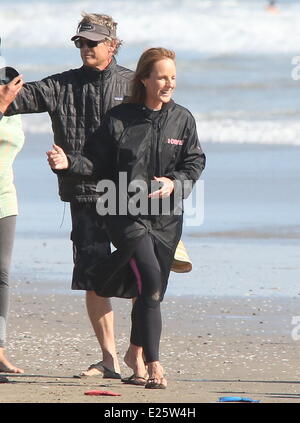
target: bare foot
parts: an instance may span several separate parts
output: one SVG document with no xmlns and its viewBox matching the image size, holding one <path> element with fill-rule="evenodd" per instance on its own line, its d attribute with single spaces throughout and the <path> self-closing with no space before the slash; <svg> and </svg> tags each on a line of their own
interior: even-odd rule
<svg viewBox="0 0 300 423">
<path fill-rule="evenodd" d="M 81 372 L 80 375 L 81 376 L 85 376 L 90 377 L 94 376 L 103 375 L 103 370 L 99 370 L 101 369 L 94 367 L 90 367 L 86 370 Z"/>
<path fill-rule="evenodd" d="M 115 371 L 110 369 L 104 365 L 103 361 L 93 364 L 85 371 L 83 371 L 78 375 L 81 377 L 90 377 L 102 375 L 104 379 L 105 378 L 120 379 L 121 377 L 120 373 L 116 372 Z"/>
<path fill-rule="evenodd" d="M 124 360 L 125 364 L 130 368 L 133 370 L 134 375 L 144 378 L 147 374 L 147 370 L 146 366 L 144 362 L 143 353 L 143 348 L 139 346 L 136 346 L 132 344 L 131 343 L 125 355 Z"/>
<path fill-rule="evenodd" d="M 1 354 L 0 361 L 0 372 L 7 373 L 24 373 L 24 370 L 17 367 L 11 364 L 8 360 L 4 355 L 5 354 Z"/>
</svg>

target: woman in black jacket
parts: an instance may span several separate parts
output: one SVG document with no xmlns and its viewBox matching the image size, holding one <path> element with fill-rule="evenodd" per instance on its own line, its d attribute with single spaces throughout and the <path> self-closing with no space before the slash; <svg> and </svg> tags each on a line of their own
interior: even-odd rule
<svg viewBox="0 0 300 423">
<path fill-rule="evenodd" d="M 109 259 L 86 271 L 93 282 L 97 293 L 102 296 L 137 297 L 132 310 L 131 344 L 143 349 L 149 377 L 145 382 L 140 375 L 133 375 L 129 380 L 150 389 L 165 389 L 167 385 L 159 359 L 159 346 L 162 327 L 160 305 L 165 293 L 174 253 L 182 232 L 182 201 L 189 193 L 205 166 L 205 158 L 198 141 L 195 120 L 188 110 L 178 105 L 171 99 L 176 83 L 175 53 L 163 48 L 151 48 L 143 53 L 138 63 L 133 83 L 132 95 L 128 103 L 117 106 L 109 111 L 94 141 L 87 146 L 86 157 L 76 153 L 65 156 L 59 147 L 54 147 L 57 154 L 53 153 L 51 165 L 66 172 L 83 174 L 88 177 L 96 174 L 101 178 L 98 189 L 104 193 L 97 204 L 98 213 L 104 215 L 109 236 L 116 249 Z"/>
</svg>

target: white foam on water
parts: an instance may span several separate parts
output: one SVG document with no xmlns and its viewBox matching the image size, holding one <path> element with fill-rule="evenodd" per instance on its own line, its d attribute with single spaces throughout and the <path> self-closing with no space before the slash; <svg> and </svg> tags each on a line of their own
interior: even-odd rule
<svg viewBox="0 0 300 423">
<path fill-rule="evenodd" d="M 119 24 L 118 29 L 119 34 L 134 61 L 139 57 L 141 50 L 154 45 L 163 45 L 181 52 L 178 68 L 187 78 L 181 86 L 185 96 L 185 104 L 194 104 L 192 112 L 196 117 L 200 142 L 277 144 L 300 145 L 300 124 L 298 118 L 297 92 L 290 90 L 292 82 L 297 89 L 298 83 L 292 80 L 291 73 L 293 69 L 290 59 L 285 56 L 278 61 L 280 55 L 300 55 L 300 1 L 288 0 L 278 2 L 280 13 L 268 14 L 265 9 L 266 0 L 113 0 L 109 1 L 33 0 L 1 0 L 0 35 L 3 39 L 3 56 L 7 50 L 13 59 L 15 46 L 20 54 L 16 67 L 26 73 L 35 72 L 34 78 L 58 72 L 58 65 L 63 69 L 69 69 L 67 51 L 73 47 L 70 39 L 74 32 L 82 11 L 111 14 Z M 22 117 L 26 134 L 52 134 L 51 122 L 47 114 Z M 223 100 L 212 98 L 211 91 L 220 87 L 227 89 L 223 93 L 226 102 L 223 113 L 211 113 Z M 264 116 L 253 115 L 248 111 L 233 113 L 239 94 L 244 101 L 236 107 L 256 110 L 255 104 L 259 104 Z M 236 94 L 231 103 L 229 93 L 232 88 Z M 245 54 L 249 55 L 245 61 L 235 59 Z M 265 96 L 263 91 L 264 87 L 271 88 Z M 267 73 L 277 66 L 278 72 Z M 194 88 L 195 79 L 199 76 L 199 82 Z M 273 116 L 270 109 L 277 111 L 277 115 Z M 264 60 L 269 53 L 269 60 Z M 209 96 L 205 97 L 207 88 Z M 280 94 L 275 89 L 281 89 Z"/>
<path fill-rule="evenodd" d="M 204 120 L 199 113 L 196 117 L 198 133 L 200 142 L 232 143 L 237 144 L 243 143 L 260 144 L 295 145 L 300 145 L 300 122 L 297 120 L 252 120 L 225 118 Z"/>
<path fill-rule="evenodd" d="M 138 0 L 84 1 L 29 1 L 15 0 L 13 3 L 7 0 L 1 0 L 0 28 L 5 47 L 22 46 L 65 46 L 74 32 L 82 11 L 111 14 L 119 24 L 118 29 L 120 38 L 128 45 L 140 45 L 144 47 L 156 45 L 161 45 L 178 50 L 199 52 L 200 54 L 213 55 L 245 53 L 249 54 L 290 53 L 299 51 L 300 28 L 299 24 L 300 14 L 300 2 L 286 1 L 279 4 L 280 13 L 272 14 L 266 12 L 266 2 L 262 0 L 220 0 L 216 1 L 186 0 L 156 0 L 142 1 Z"/>
<path fill-rule="evenodd" d="M 269 119 L 261 120 L 257 120 L 237 119 L 225 117 L 215 118 L 196 113 L 195 115 L 199 139 L 201 143 L 207 142 L 240 144 L 241 143 L 271 144 L 294 145 L 300 145 L 300 122 L 297 120 L 273 120 Z M 37 115 L 32 116 L 22 116 L 23 126 L 25 133 L 29 136 L 32 134 L 52 134 L 52 129 L 50 120 L 47 114 Z"/>
</svg>

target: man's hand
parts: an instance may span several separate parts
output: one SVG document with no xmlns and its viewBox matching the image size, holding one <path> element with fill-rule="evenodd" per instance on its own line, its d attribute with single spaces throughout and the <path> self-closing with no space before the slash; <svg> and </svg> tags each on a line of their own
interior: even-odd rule
<svg viewBox="0 0 300 423">
<path fill-rule="evenodd" d="M 158 182 L 161 182 L 163 185 L 160 189 L 149 194 L 148 198 L 162 198 L 169 197 L 173 191 L 174 189 L 174 182 L 170 179 L 166 177 L 154 177 L 154 180 Z"/>
<path fill-rule="evenodd" d="M 0 85 L 0 110 L 3 114 L 4 113 L 8 107 L 14 100 L 18 94 L 21 89 L 23 85 L 22 75 L 19 75 L 12 80 L 12 81 L 5 85 Z"/>
<path fill-rule="evenodd" d="M 54 144 L 53 149 L 47 152 L 46 153 L 48 157 L 48 162 L 51 168 L 57 170 L 61 170 L 68 169 L 69 165 L 69 163 L 67 157 L 64 152 L 64 150 L 60 147 Z"/>
</svg>

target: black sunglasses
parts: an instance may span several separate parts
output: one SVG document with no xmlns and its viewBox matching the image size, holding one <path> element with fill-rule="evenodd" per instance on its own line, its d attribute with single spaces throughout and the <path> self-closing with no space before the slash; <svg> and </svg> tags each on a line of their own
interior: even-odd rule
<svg viewBox="0 0 300 423">
<path fill-rule="evenodd" d="M 74 43 L 77 48 L 82 48 L 86 45 L 89 48 L 93 48 L 97 46 L 97 45 L 101 43 L 101 41 L 96 41 L 90 40 L 79 38 L 75 40 Z"/>
</svg>

